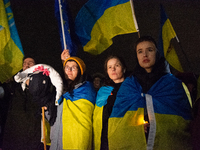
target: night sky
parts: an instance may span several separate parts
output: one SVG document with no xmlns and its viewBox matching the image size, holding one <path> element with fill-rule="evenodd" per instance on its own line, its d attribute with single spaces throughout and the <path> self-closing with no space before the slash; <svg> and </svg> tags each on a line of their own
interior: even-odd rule
<svg viewBox="0 0 200 150">
<path fill-rule="evenodd" d="M 200 0 L 163 0 L 159 1 L 153 0 L 149 1 L 145 0 L 134 0 L 134 5 L 136 17 L 141 35 L 151 35 L 158 41 L 160 26 L 160 4 L 163 5 L 168 16 L 181 43 L 182 49 L 177 44 L 177 52 L 184 69 L 188 72 L 193 72 L 196 74 L 200 74 L 200 31 L 199 27 L 200 21 Z M 55 68 L 58 72 L 62 72 L 62 64 L 60 58 L 61 51 L 62 51 L 57 21 L 54 14 L 54 0 L 10 0 L 14 16 L 15 21 L 21 41 L 25 55 L 33 55 L 39 62 L 48 64 Z M 113 39 L 114 43 L 103 53 L 97 56 L 93 56 L 87 53 L 83 52 L 81 45 L 78 45 L 78 51 L 77 55 L 85 61 L 88 73 L 92 74 L 96 72 L 103 72 L 103 64 L 106 57 L 110 54 L 117 54 L 121 56 L 125 59 L 129 71 L 133 70 L 134 62 L 133 49 L 134 43 L 138 38 L 138 33 L 133 33 L 131 34 L 118 36 Z M 88 0 L 68 0 L 69 8 L 73 21 L 82 6 Z M 189 61 L 189 65 L 187 62 L 185 56 L 186 56 Z M 183 55 L 184 51 L 185 55 Z"/>
</svg>

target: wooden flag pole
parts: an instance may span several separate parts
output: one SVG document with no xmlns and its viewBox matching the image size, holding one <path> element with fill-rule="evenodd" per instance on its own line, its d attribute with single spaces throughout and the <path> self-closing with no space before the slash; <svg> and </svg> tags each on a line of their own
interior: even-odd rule
<svg viewBox="0 0 200 150">
<path fill-rule="evenodd" d="M 42 120 L 43 134 L 44 146 L 44 150 L 46 150 L 46 144 L 45 131 L 45 120 L 44 107 L 42 107 Z"/>
</svg>

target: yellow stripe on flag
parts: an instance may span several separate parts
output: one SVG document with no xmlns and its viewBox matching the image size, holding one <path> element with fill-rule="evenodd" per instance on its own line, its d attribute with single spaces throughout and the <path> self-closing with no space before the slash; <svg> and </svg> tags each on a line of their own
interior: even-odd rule
<svg viewBox="0 0 200 150">
<path fill-rule="evenodd" d="M 163 43 L 164 55 L 169 64 L 177 70 L 181 72 L 183 72 L 183 69 L 180 62 L 176 52 L 172 44 L 170 43 L 172 39 L 176 37 L 176 34 L 173 28 L 169 19 L 167 19 L 162 28 L 162 35 Z"/>
<path fill-rule="evenodd" d="M 88 52 L 95 55 L 102 53 L 105 50 L 110 46 L 113 44 L 112 38 L 118 35 L 131 33 L 138 32 L 138 31 L 135 26 L 134 19 L 133 21 L 133 16 L 131 6 L 129 0 L 128 2 L 111 7 L 105 10 L 104 14 L 98 19 L 93 28 L 91 32 L 91 40 L 83 47 L 84 51 Z"/>
<path fill-rule="evenodd" d="M 13 21 L 9 26 L 9 22 L 12 18 L 13 20 L 13 13 L 11 12 L 6 12 L 6 8 L 7 10 L 10 6 L 10 2 L 8 0 L 5 6 L 3 0 L 0 0 L 0 68 L 1 72 L 0 77 L 0 82 L 2 82 L 2 83 L 9 79 L 19 71 L 22 69 L 22 63 L 23 55 L 22 51 L 24 51 L 19 49 L 19 48 L 13 40 L 11 36 L 10 28 L 14 28 L 12 27 L 16 25 L 15 24 Z M 15 30 L 15 34 L 17 33 Z M 15 37 L 16 39 L 16 35 L 14 35 Z"/>
</svg>

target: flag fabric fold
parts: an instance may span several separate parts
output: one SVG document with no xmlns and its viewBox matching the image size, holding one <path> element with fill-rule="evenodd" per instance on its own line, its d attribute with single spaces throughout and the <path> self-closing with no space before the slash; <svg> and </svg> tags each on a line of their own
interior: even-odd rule
<svg viewBox="0 0 200 150">
<path fill-rule="evenodd" d="M 9 79 L 19 71 L 22 69 L 22 61 L 24 54 L 22 46 L 20 40 L 15 23 L 13 14 L 11 9 L 10 2 L 9 0 L 0 0 L 0 68 L 1 72 L 0 77 L 0 82 L 2 82 L 2 83 Z"/>
<path fill-rule="evenodd" d="M 171 74 L 167 74 L 162 77 L 151 87 L 147 93 L 143 93 L 142 88 L 137 79 L 132 76 L 127 78 L 122 84 L 117 94 L 116 100 L 110 117 L 108 123 L 108 135 L 109 149 L 123 149 L 130 150 L 134 149 L 141 150 L 152 149 L 156 150 L 167 149 L 183 149 L 187 150 L 191 148 L 190 143 L 189 125 L 192 118 L 191 111 L 191 107 L 187 97 L 189 97 L 186 93 L 181 81 L 176 78 Z M 144 125 L 145 108 L 147 110 L 150 126 L 148 137 L 148 141 L 145 136 Z"/>
<path fill-rule="evenodd" d="M 160 7 L 160 15 L 161 19 L 160 24 L 161 22 L 161 27 L 159 43 L 159 49 L 161 53 L 166 59 L 167 61 L 172 67 L 181 72 L 183 72 L 183 69 L 180 62 L 176 52 L 173 45 L 172 46 L 171 41 L 173 38 L 177 38 L 177 36 L 168 17 L 167 16 L 162 5 Z"/>
<path fill-rule="evenodd" d="M 93 118 L 93 141 L 94 149 L 96 150 L 100 150 L 101 148 L 101 139 L 102 135 L 103 121 L 103 111 L 104 107 L 107 103 L 107 100 L 110 95 L 111 95 L 112 91 L 114 88 L 111 86 L 102 86 L 99 90 L 97 94 L 95 108 L 94 107 Z"/>
<path fill-rule="evenodd" d="M 59 27 L 60 39 L 62 47 L 62 50 L 67 49 L 65 48 L 69 49 L 69 52 L 71 56 L 76 56 L 77 48 L 76 44 L 73 42 L 71 38 L 70 27 L 69 21 L 72 21 L 70 20 L 69 19 L 69 15 L 67 10 L 68 6 L 67 1 L 65 0 L 55 0 L 55 16 L 58 22 Z M 60 6 L 61 4 L 61 10 L 60 8 L 59 4 Z"/>
<path fill-rule="evenodd" d="M 112 38 L 118 35 L 131 33 L 138 32 L 136 19 L 133 18 L 132 10 L 130 0 L 100 0 L 102 1 L 96 0 L 89 0 L 81 9 L 77 15 L 75 21 L 75 30 L 78 37 L 83 47 L 84 51 L 88 52 L 95 55 L 102 53 L 105 50 L 113 44 Z"/>
</svg>

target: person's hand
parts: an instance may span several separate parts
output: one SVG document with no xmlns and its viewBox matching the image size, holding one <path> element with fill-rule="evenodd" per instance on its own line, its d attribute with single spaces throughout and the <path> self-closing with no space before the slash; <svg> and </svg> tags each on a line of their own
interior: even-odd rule
<svg viewBox="0 0 200 150">
<path fill-rule="evenodd" d="M 45 106 L 43 106 L 44 110 L 47 110 L 47 107 Z"/>
<path fill-rule="evenodd" d="M 68 57 L 69 59 L 70 55 L 68 48 L 67 50 L 63 50 L 63 52 L 61 54 L 61 59 L 63 63 Z"/>
<path fill-rule="evenodd" d="M 27 80 L 26 81 L 26 85 L 29 86 L 30 79 L 29 79 Z"/>
<path fill-rule="evenodd" d="M 144 130 L 146 134 L 148 131 L 148 127 L 150 127 L 150 124 L 148 123 L 144 123 Z"/>
</svg>

